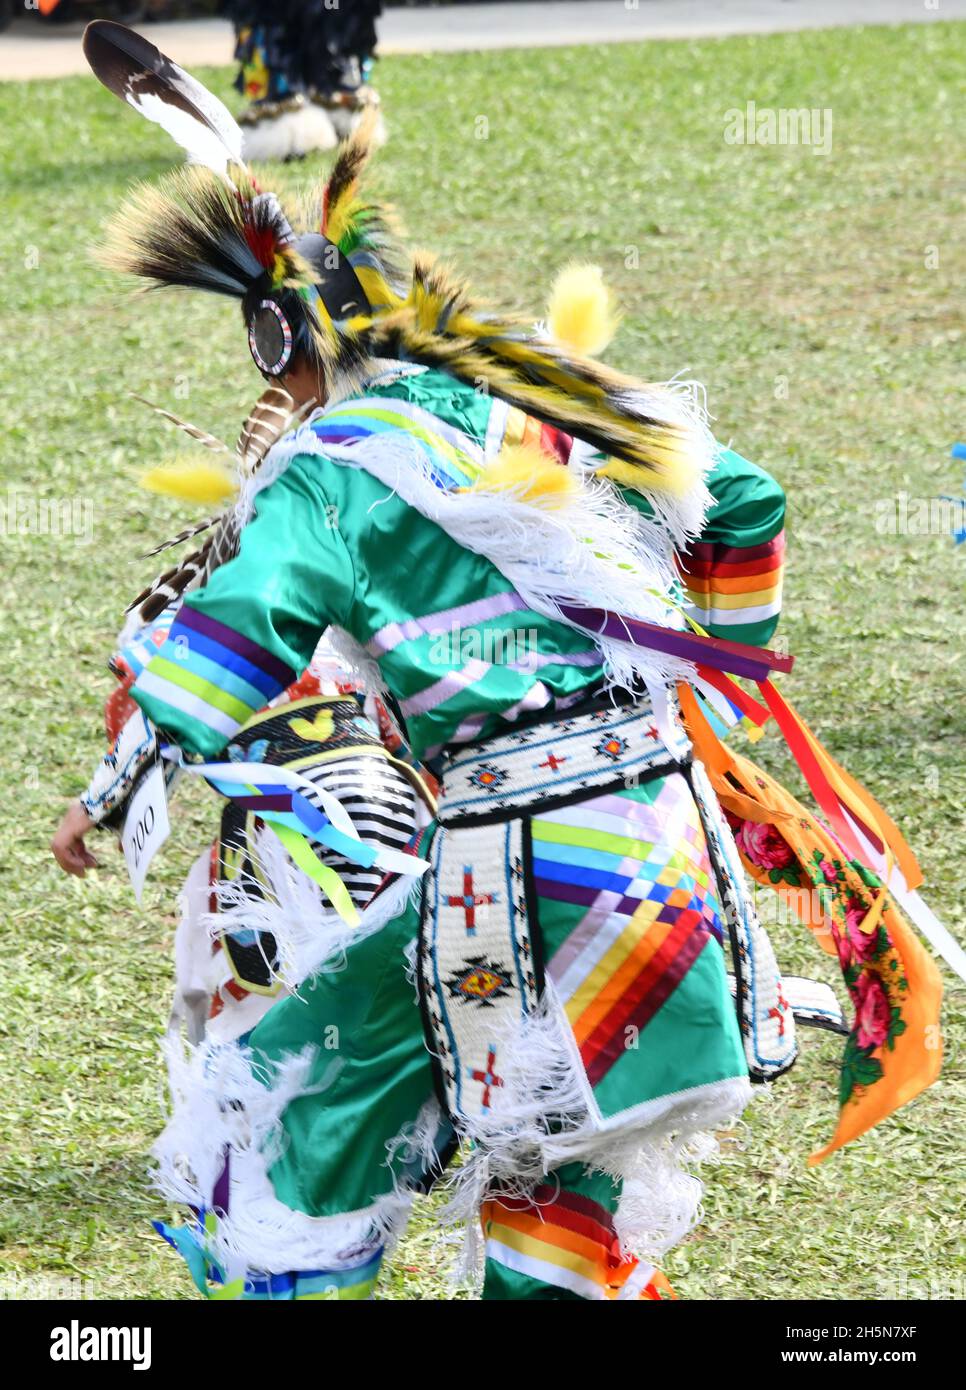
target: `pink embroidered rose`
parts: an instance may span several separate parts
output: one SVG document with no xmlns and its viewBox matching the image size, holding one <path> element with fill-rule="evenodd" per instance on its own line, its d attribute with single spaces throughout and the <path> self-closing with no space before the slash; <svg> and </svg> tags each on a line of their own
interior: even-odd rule
<svg viewBox="0 0 966 1390">
<path fill-rule="evenodd" d="M 840 933 L 833 924 L 830 924 L 841 968 L 844 973 L 853 963 L 853 954 L 852 945 L 848 933 Z"/>
<path fill-rule="evenodd" d="M 837 880 L 837 872 L 833 865 L 828 860 L 823 860 L 819 862 L 819 867 L 825 878 L 827 883 L 834 884 Z"/>
<path fill-rule="evenodd" d="M 865 963 L 876 955 L 878 932 L 874 931 L 868 933 L 863 931 L 860 925 L 866 915 L 867 910 L 865 904 L 859 899 L 853 896 L 849 900 L 846 911 L 846 922 L 848 935 L 857 958 Z"/>
<path fill-rule="evenodd" d="M 879 976 L 871 972 L 865 972 L 858 981 L 855 992 L 857 1008 L 856 1018 L 857 1042 L 859 1047 L 880 1047 L 887 1041 L 891 1014 L 891 1006 L 888 995 Z"/>
<path fill-rule="evenodd" d="M 790 847 L 774 826 L 755 823 L 747 820 L 742 823 L 736 837 L 736 842 L 740 850 L 751 862 L 760 867 L 768 869 L 785 867 L 792 862 L 793 853 Z"/>
</svg>

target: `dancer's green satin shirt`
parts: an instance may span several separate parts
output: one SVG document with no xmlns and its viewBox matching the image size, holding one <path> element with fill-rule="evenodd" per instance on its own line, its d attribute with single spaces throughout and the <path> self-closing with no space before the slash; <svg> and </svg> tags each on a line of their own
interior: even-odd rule
<svg viewBox="0 0 966 1390">
<path fill-rule="evenodd" d="M 492 562 L 464 548 L 369 473 L 319 455 L 298 455 L 256 499 L 255 515 L 242 532 L 239 554 L 187 598 L 167 641 L 138 678 L 131 692 L 151 720 L 189 752 L 210 757 L 220 752 L 246 720 L 306 668 L 325 629 L 334 624 L 351 634 L 377 660 L 387 686 L 400 704 L 415 757 L 430 756 L 448 743 L 485 736 L 503 722 L 574 697 L 601 681 L 602 667 L 590 638 L 528 609 Z M 766 472 L 723 447 L 707 483 L 715 500 L 699 543 L 682 560 L 682 580 L 692 615 L 712 634 L 761 645 L 770 638 L 779 615 L 784 501 L 780 487 Z M 440 372 L 426 371 L 366 387 L 366 397 L 411 403 L 484 445 L 493 401 Z M 626 499 L 646 512 L 646 500 L 629 490 Z"/>
</svg>

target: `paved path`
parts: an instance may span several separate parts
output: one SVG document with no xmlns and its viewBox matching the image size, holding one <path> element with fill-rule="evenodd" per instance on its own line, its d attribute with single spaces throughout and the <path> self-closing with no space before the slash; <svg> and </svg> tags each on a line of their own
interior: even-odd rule
<svg viewBox="0 0 966 1390">
<path fill-rule="evenodd" d="M 937 0 L 937 8 L 927 7 L 926 0 L 547 0 L 543 3 L 449 5 L 430 8 L 393 8 L 385 12 L 379 24 L 380 50 L 384 54 L 635 41 L 784 31 L 869 23 L 926 22 L 947 19 L 966 19 L 966 0 Z M 0 35 L 0 79 L 69 75 L 87 71 L 78 42 L 82 24 L 51 27 L 24 18 Z M 231 55 L 231 29 L 226 20 L 204 19 L 144 26 L 146 35 L 186 67 L 228 63 Z"/>
</svg>

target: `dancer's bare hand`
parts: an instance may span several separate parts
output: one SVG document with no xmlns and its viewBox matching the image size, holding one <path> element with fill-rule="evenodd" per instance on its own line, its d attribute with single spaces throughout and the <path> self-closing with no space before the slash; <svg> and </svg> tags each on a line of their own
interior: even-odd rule
<svg viewBox="0 0 966 1390">
<path fill-rule="evenodd" d="M 87 869 L 97 867 L 97 861 L 84 844 L 84 838 L 94 827 L 94 823 L 79 802 L 74 802 L 67 810 L 52 840 L 50 848 L 57 862 L 65 873 L 83 878 Z"/>
</svg>

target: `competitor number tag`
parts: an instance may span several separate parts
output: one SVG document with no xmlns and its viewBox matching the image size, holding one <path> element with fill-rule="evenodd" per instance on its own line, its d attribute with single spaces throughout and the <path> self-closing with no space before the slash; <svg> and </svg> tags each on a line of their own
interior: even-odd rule
<svg viewBox="0 0 966 1390">
<path fill-rule="evenodd" d="M 151 772 L 142 779 L 132 799 L 122 830 L 121 842 L 136 899 L 140 903 L 145 879 L 150 862 L 170 833 L 163 765 L 159 761 Z"/>
</svg>

